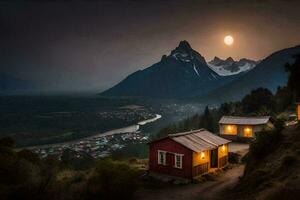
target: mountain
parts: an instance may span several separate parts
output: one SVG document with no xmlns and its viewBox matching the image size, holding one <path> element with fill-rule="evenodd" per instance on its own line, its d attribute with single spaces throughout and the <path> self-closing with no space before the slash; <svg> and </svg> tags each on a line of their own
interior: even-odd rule
<svg viewBox="0 0 300 200">
<path fill-rule="evenodd" d="M 209 67 L 221 76 L 225 76 L 237 74 L 244 72 L 246 72 L 254 68 L 258 63 L 257 61 L 250 60 L 245 58 L 238 60 L 240 61 L 235 61 L 233 58 L 229 57 L 225 60 L 223 60 L 217 57 L 213 57 L 215 58 L 207 63 Z"/>
<path fill-rule="evenodd" d="M 190 44 L 186 41 L 181 41 L 178 46 L 167 56 L 165 54 L 159 62 L 143 70 L 140 70 L 130 75 L 115 86 L 101 93 L 102 96 L 132 96 L 155 97 L 164 97 L 168 98 L 179 97 L 183 98 L 204 95 L 212 90 L 232 81 L 239 77 L 241 75 L 227 76 L 220 76 L 208 66 L 203 56 L 191 48 Z"/>
<path fill-rule="evenodd" d="M 244 74 L 237 79 L 223 86 L 212 91 L 206 96 L 201 98 L 203 100 L 220 103 L 221 102 L 225 102 L 238 100 L 248 93 L 252 90 L 257 88 L 262 87 L 270 89 L 273 93 L 277 91 L 278 86 L 285 86 L 288 78 L 288 74 L 285 69 L 285 64 L 288 63 L 292 64 L 295 60 L 294 56 L 300 53 L 300 45 L 294 47 L 281 50 L 274 53 L 264 59 L 253 69 L 247 73 Z"/>
</svg>

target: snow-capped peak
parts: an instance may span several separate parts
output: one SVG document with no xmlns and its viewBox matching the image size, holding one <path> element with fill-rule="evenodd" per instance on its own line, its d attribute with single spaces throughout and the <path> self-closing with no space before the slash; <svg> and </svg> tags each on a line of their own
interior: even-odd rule
<svg viewBox="0 0 300 200">
<path fill-rule="evenodd" d="M 237 74 L 248 71 L 254 68 L 258 63 L 259 62 L 251 60 L 244 58 L 240 59 L 239 61 L 235 61 L 232 57 L 229 57 L 225 60 L 223 60 L 217 57 L 214 57 L 214 59 L 207 63 L 209 67 L 221 76 L 228 76 Z"/>
<path fill-rule="evenodd" d="M 204 57 L 202 57 L 199 53 L 192 49 L 192 48 L 188 42 L 184 40 L 185 41 L 181 41 L 177 47 L 173 50 L 171 51 L 171 55 L 169 55 L 173 57 L 177 60 L 184 62 L 200 63 L 204 65 L 206 65 L 206 61 L 205 61 Z"/>
</svg>

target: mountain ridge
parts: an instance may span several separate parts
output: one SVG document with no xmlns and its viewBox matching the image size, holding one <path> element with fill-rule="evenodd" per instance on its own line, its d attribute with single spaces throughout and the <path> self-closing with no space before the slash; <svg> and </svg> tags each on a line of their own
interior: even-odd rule
<svg viewBox="0 0 300 200">
<path fill-rule="evenodd" d="M 116 85 L 99 94 L 103 96 L 139 96 L 150 97 L 181 98 L 190 97 L 200 95 L 204 95 L 210 91 L 239 77 L 239 75 L 230 76 L 226 77 L 218 75 L 215 71 L 209 68 L 203 56 L 192 48 L 188 42 L 185 40 L 180 42 L 178 46 L 167 56 L 163 55 L 160 61 L 143 70 L 139 70 L 129 75 L 123 80 Z"/>
<path fill-rule="evenodd" d="M 260 61 L 256 61 L 245 58 L 241 58 L 240 60 L 236 61 L 231 57 L 228 57 L 228 58 L 224 60 L 216 56 L 215 55 L 214 59 L 208 62 L 207 63 L 209 67 L 221 76 L 228 76 L 246 72 L 252 70 L 259 62 Z"/>
<path fill-rule="evenodd" d="M 295 60 L 295 56 L 300 53 L 300 45 L 295 45 L 297 46 L 287 48 L 274 52 L 262 60 L 260 62 L 256 67 L 247 73 L 243 74 L 239 79 L 235 80 L 228 84 L 216 89 L 212 91 L 204 97 L 198 97 L 204 101 L 208 101 L 218 103 L 222 102 L 235 101 L 240 99 L 252 90 L 260 87 L 264 87 L 271 90 L 274 94 L 279 86 L 286 86 L 288 78 L 288 74 L 285 69 L 285 64 L 289 63 L 293 63 Z M 221 93 L 223 95 L 217 95 Z"/>
</svg>

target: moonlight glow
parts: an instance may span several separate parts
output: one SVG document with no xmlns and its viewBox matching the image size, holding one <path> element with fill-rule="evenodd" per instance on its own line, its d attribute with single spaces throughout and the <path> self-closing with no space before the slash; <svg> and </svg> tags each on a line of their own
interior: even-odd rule
<svg viewBox="0 0 300 200">
<path fill-rule="evenodd" d="M 227 35 L 224 39 L 224 43 L 229 46 L 230 46 L 234 43 L 234 39 L 231 35 Z"/>
</svg>

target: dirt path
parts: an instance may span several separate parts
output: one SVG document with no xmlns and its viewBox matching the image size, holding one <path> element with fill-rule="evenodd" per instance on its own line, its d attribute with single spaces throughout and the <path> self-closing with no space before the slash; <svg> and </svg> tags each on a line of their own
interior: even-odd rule
<svg viewBox="0 0 300 200">
<path fill-rule="evenodd" d="M 233 188 L 238 181 L 240 176 L 242 176 L 244 169 L 244 165 L 239 165 L 227 170 L 224 174 L 218 177 L 213 181 L 209 181 L 202 183 L 196 184 L 192 184 L 181 186 L 171 186 L 168 188 L 159 189 L 151 190 L 145 190 L 138 191 L 137 195 L 137 199 L 150 200 L 154 200 L 152 199 L 159 200 L 211 200 L 215 199 L 226 189 Z"/>
</svg>

